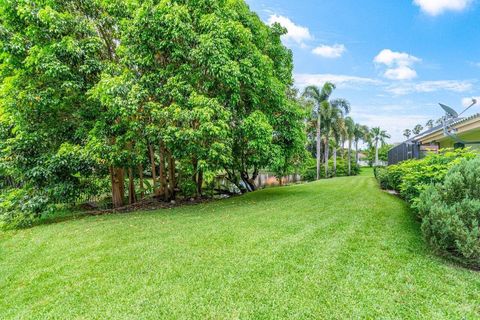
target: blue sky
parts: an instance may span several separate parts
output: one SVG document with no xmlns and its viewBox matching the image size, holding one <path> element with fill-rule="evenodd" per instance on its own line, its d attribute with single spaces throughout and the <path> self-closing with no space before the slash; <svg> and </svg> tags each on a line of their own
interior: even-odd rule
<svg viewBox="0 0 480 320">
<path fill-rule="evenodd" d="M 370 0 L 246 0 L 251 8 L 267 23 L 278 22 L 290 31 L 282 40 L 293 51 L 295 64 L 294 75 L 297 87 L 301 88 L 308 84 L 322 85 L 327 79 L 338 84 L 334 96 L 348 99 L 352 105 L 352 115 L 356 121 L 372 126 L 381 126 L 392 135 L 392 142 L 403 140 L 402 131 L 419 123 L 423 124 L 429 119 L 435 119 L 443 115 L 438 102 L 450 105 L 459 111 L 474 97 L 480 96 L 480 84 L 478 80 L 480 69 L 480 0 L 390 0 L 386 1 Z M 480 98 L 477 106 L 469 113 L 480 112 Z"/>
</svg>

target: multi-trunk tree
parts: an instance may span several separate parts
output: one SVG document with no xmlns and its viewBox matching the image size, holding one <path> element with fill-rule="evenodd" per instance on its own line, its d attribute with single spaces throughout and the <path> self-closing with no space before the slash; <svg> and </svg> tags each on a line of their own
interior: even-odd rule
<svg viewBox="0 0 480 320">
<path fill-rule="evenodd" d="M 212 0 L 195 1 L 191 0 L 152 1 L 40 0 L 22 1 L 6 0 L 0 12 L 1 25 L 0 40 L 4 49 L 1 57 L 0 130 L 9 139 L 1 144 L 0 175 L 9 175 L 10 186 L 47 190 L 60 201 L 74 202 L 88 185 L 88 177 L 101 179 L 109 175 L 113 206 L 122 206 L 127 200 L 132 203 L 149 192 L 166 200 L 174 200 L 177 194 L 202 196 L 202 188 L 220 172 L 224 172 L 230 181 L 246 192 L 256 189 L 255 180 L 261 170 L 274 170 L 278 176 L 293 173 L 303 158 L 305 142 L 303 110 L 290 95 L 292 80 L 292 55 L 279 38 L 287 31 L 279 25 L 267 26 L 250 10 L 243 0 L 222 1 Z"/>
</svg>

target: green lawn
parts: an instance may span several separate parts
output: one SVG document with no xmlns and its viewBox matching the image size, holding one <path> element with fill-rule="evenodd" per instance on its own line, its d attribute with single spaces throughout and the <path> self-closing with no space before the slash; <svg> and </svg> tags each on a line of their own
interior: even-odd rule
<svg viewBox="0 0 480 320">
<path fill-rule="evenodd" d="M 476 319 L 480 318 L 480 274 L 450 264 L 430 254 L 421 237 L 418 224 L 401 200 L 380 191 L 371 176 L 348 177 L 289 187 L 272 188 L 235 198 L 212 203 L 154 212 L 90 217 L 0 234 L 0 319 L 31 319 L 36 318 L 77 319 L 162 319 L 203 318 L 224 319 L 248 318 L 261 319 L 361 319 Z"/>
</svg>

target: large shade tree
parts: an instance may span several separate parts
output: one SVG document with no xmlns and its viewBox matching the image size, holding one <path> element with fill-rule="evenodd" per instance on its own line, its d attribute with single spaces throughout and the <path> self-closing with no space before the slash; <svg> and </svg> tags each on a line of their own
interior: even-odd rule
<svg viewBox="0 0 480 320">
<path fill-rule="evenodd" d="M 16 168 L 17 178 L 23 187 L 59 200 L 73 201 L 89 186 L 81 179 L 94 172 L 100 174 L 105 171 L 103 165 L 96 169 L 92 166 L 96 161 L 86 154 L 83 148 L 88 140 L 88 135 L 102 111 L 97 101 L 88 98 L 87 92 L 96 85 L 105 66 L 117 59 L 115 52 L 119 21 L 129 16 L 131 5 L 125 1 L 106 1 L 102 2 L 91 0 L 77 1 L 69 0 L 55 1 L 8 1 L 3 1 L 0 13 L 1 24 L 0 39 L 3 50 L 0 60 L 1 66 L 1 108 L 7 119 L 11 120 L 14 127 L 8 143 L 6 162 Z M 86 157 L 91 159 L 85 163 Z"/>
<path fill-rule="evenodd" d="M 130 204 L 146 194 L 150 179 L 144 179 L 144 173 L 151 178 L 153 194 L 166 200 L 175 199 L 176 191 L 201 196 L 206 180 L 211 181 L 218 172 L 226 172 L 228 179 L 245 192 L 256 189 L 255 180 L 261 169 L 272 169 L 280 176 L 294 171 L 304 153 L 304 127 L 302 110 L 290 95 L 292 83 L 292 52 L 282 44 L 280 37 L 288 31 L 278 24 L 267 26 L 248 7 L 243 0 L 220 1 L 212 0 L 195 1 L 189 0 L 155 1 L 40 0 L 22 1 L 7 0 L 2 2 L 0 40 L 3 50 L 0 60 L 1 97 L 0 115 L 1 153 L 0 176 L 8 177 L 10 187 L 29 188 L 34 192 L 44 192 L 60 201 L 75 202 L 81 193 L 89 193 L 87 177 L 102 179 L 109 175 L 113 206 L 124 205 L 127 190 Z"/>
</svg>

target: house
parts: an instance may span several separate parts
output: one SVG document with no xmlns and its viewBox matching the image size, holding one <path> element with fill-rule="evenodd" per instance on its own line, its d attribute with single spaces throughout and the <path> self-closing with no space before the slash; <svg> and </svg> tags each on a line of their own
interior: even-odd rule
<svg viewBox="0 0 480 320">
<path fill-rule="evenodd" d="M 358 152 L 358 165 L 361 167 L 368 167 L 369 165 L 368 155 L 367 154 L 362 152 Z"/>
<path fill-rule="evenodd" d="M 391 165 L 409 159 L 420 159 L 430 152 L 438 152 L 439 149 L 446 148 L 458 148 L 469 147 L 480 150 L 480 115 L 478 113 L 468 117 L 451 119 L 446 121 L 446 125 L 439 125 L 423 132 L 397 145 L 388 151 L 388 164 Z"/>
</svg>

